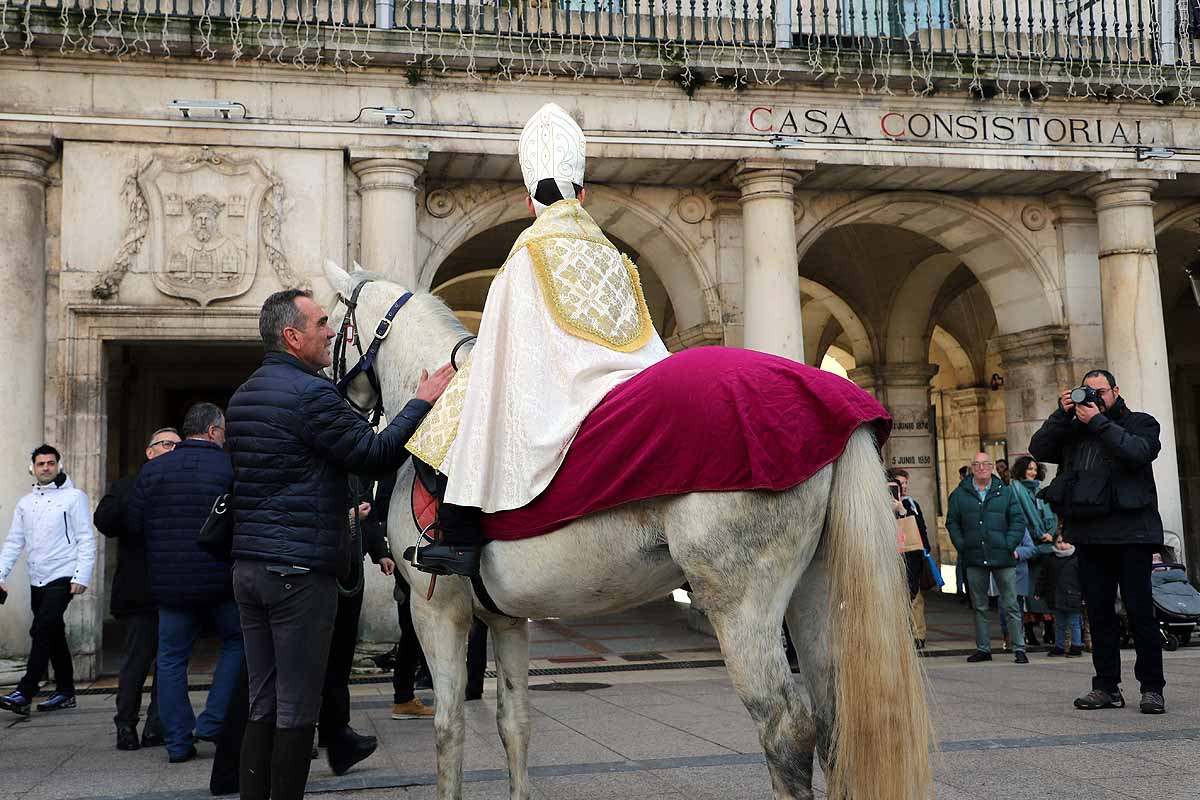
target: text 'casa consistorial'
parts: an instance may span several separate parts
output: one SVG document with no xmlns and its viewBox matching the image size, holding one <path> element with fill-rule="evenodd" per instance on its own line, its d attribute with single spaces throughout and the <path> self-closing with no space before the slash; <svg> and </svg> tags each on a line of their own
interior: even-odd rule
<svg viewBox="0 0 1200 800">
<path fill-rule="evenodd" d="M 1076 117 L 1013 113 L 998 113 L 809 108 L 797 109 L 758 105 L 748 111 L 749 128 L 756 133 L 855 139 L 1000 144 L 1097 145 L 1133 146 L 1160 143 L 1166 139 L 1167 122 L 1123 117 Z"/>
</svg>

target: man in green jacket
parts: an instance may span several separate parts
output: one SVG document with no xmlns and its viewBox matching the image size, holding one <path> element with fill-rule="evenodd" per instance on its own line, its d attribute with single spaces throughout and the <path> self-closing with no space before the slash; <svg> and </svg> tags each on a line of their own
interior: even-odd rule
<svg viewBox="0 0 1200 800">
<path fill-rule="evenodd" d="M 1015 571 L 1017 562 L 1016 549 L 1023 538 L 1024 524 L 1018 500 L 1001 480 L 992 474 L 993 465 L 989 455 L 981 452 L 976 455 L 971 466 L 971 474 L 950 494 L 946 522 L 950 537 L 965 568 L 975 614 L 976 652 L 966 659 L 972 663 L 992 660 L 988 612 L 989 577 L 994 580 L 999 594 L 1002 613 L 1007 615 L 1008 627 L 1012 635 L 1016 663 L 1027 663 L 1021 613 L 1017 601 Z"/>
</svg>

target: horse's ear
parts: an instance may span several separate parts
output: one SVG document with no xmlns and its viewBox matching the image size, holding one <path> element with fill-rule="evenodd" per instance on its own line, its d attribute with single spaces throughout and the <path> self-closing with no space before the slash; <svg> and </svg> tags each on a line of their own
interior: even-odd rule
<svg viewBox="0 0 1200 800">
<path fill-rule="evenodd" d="M 353 263 L 353 272 L 361 272 L 365 271 L 361 264 L 355 260 Z"/>
<path fill-rule="evenodd" d="M 348 297 L 350 293 L 350 288 L 351 278 L 348 273 L 331 260 L 327 260 L 325 264 L 325 274 L 328 281 L 338 294 L 344 297 Z"/>
</svg>

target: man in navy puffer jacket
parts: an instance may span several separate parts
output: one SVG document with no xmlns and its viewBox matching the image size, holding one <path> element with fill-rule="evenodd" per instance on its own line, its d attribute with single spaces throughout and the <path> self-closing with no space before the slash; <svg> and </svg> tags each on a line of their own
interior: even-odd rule
<svg viewBox="0 0 1200 800">
<path fill-rule="evenodd" d="M 200 739 L 213 740 L 220 729 L 243 659 L 244 651 L 237 606 L 233 598 L 231 564 L 200 549 L 195 541 L 217 497 L 230 491 L 234 478 L 230 456 L 224 451 L 225 421 L 221 409 L 212 403 L 197 403 L 188 410 L 181 428 L 183 439 L 174 450 L 146 463 L 139 474 L 127 511 L 128 534 L 144 538 L 151 595 L 160 609 L 156 685 L 159 709 L 169 761 L 174 764 L 194 758 L 193 729 Z M 196 719 L 188 695 L 187 667 L 193 646 L 205 624 L 212 625 L 221 641 L 220 655 L 204 712 Z"/>
<path fill-rule="evenodd" d="M 393 413 L 389 426 L 379 433 L 347 405 L 332 383 L 318 373 L 332 363 L 329 347 L 334 335 L 325 312 L 306 290 L 292 289 L 270 295 L 260 313 L 260 333 L 267 353 L 261 367 L 237 390 L 228 407 L 229 436 L 236 474 L 234 493 L 234 591 L 240 608 L 250 686 L 250 714 L 242 744 L 240 786 L 242 799 L 294 800 L 303 796 L 310 764 L 310 753 L 338 600 L 335 577 L 339 544 L 345 535 L 349 506 L 348 473 L 379 475 L 397 470 L 408 456 L 404 446 L 454 373 L 449 364 L 421 380 L 415 399 Z"/>
</svg>

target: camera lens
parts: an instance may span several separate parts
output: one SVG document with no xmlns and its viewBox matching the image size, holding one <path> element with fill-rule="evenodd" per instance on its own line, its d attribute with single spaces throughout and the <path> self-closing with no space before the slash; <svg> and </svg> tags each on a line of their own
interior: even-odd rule
<svg viewBox="0 0 1200 800">
<path fill-rule="evenodd" d="M 1072 390 L 1070 396 L 1072 402 L 1076 404 L 1084 404 L 1087 399 L 1087 392 L 1085 388 L 1081 387 Z"/>
</svg>

